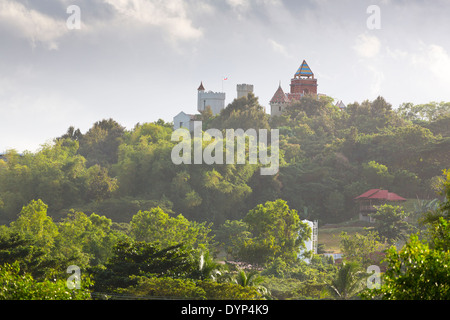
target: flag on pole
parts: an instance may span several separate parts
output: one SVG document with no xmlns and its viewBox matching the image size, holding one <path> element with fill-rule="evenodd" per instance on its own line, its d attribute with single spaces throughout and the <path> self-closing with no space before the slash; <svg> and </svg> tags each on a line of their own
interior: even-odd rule
<svg viewBox="0 0 450 320">
<path fill-rule="evenodd" d="M 229 78 L 224 76 L 222 79 L 222 93 L 224 91 L 223 88 L 223 81 L 229 80 L 227 79 Z"/>
</svg>

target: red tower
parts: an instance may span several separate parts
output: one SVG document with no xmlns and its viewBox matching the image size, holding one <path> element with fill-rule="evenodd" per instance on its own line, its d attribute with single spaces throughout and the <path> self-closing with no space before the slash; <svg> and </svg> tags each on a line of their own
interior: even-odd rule
<svg viewBox="0 0 450 320">
<path fill-rule="evenodd" d="M 317 79 L 313 78 L 315 76 L 304 59 L 301 65 L 295 74 L 293 79 L 291 79 L 290 89 L 290 93 L 287 95 L 290 100 L 300 100 L 301 96 L 308 94 L 317 95 Z"/>
<path fill-rule="evenodd" d="M 284 109 L 289 106 L 290 103 L 294 101 L 299 101 L 303 96 L 307 95 L 311 95 L 318 98 L 317 89 L 317 79 L 313 78 L 315 76 L 304 59 L 301 65 L 295 74 L 293 79 L 291 79 L 290 89 L 290 93 L 285 93 L 281 87 L 281 83 L 270 102 L 272 116 L 277 116 L 282 114 Z"/>
</svg>

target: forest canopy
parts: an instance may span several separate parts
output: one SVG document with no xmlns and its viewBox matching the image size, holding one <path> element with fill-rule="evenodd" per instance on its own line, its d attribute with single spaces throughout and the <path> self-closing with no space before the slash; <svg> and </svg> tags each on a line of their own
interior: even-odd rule
<svg viewBox="0 0 450 320">
<path fill-rule="evenodd" d="M 120 299 L 126 297 L 155 299 L 162 298 L 227 299 L 294 299 L 315 298 L 352 299 L 358 296 L 369 299 L 449 299 L 449 228 L 450 167 L 450 104 L 432 102 L 425 105 L 404 104 L 395 110 L 384 98 L 349 104 L 344 110 L 335 106 L 331 98 L 306 96 L 287 107 L 283 116 L 269 117 L 253 93 L 232 102 L 216 117 L 206 111 L 199 116 L 204 129 L 279 129 L 280 166 L 277 175 L 260 175 L 261 164 L 173 164 L 170 154 L 177 142 L 171 141 L 173 125 L 160 120 L 150 123 L 138 123 L 130 131 L 111 118 L 98 121 L 85 134 L 74 127 L 33 153 L 10 150 L 0 157 L 0 287 L 0 299 Z M 318 220 L 320 225 L 344 223 L 359 217 L 354 198 L 370 189 L 388 190 L 414 202 L 414 207 L 403 207 L 386 204 L 370 215 L 375 221 L 364 234 L 340 234 L 340 249 L 345 257 L 338 267 L 332 258 L 304 251 L 306 241 L 311 240 L 311 228 L 303 220 Z M 375 264 L 384 266 L 383 285 L 373 290 L 364 290 L 363 283 L 367 277 L 366 268 Z M 66 282 L 68 266 L 82 271 L 79 290 L 69 290 Z M 379 256 L 383 249 L 386 255 L 383 262 Z M 401 250 L 389 245 L 404 244 Z"/>
<path fill-rule="evenodd" d="M 174 165 L 170 157 L 175 142 L 171 142 L 172 124 L 161 120 L 151 123 L 138 123 L 130 131 L 112 119 L 99 120 L 85 134 L 72 126 L 52 143 L 45 144 L 35 153 L 27 152 L 20 154 L 13 150 L 7 151 L 0 161 L 0 222 L 6 224 L 14 220 L 23 206 L 39 198 L 47 204 L 50 216 L 58 220 L 66 216 L 71 209 L 104 215 L 116 222 L 130 222 L 133 215 L 140 210 L 147 210 L 159 206 L 170 214 L 181 214 L 188 219 L 200 222 L 208 221 L 221 226 L 226 220 L 242 219 L 250 209 L 269 200 L 284 199 L 289 206 L 302 214 L 302 218 L 317 219 L 323 223 L 343 222 L 357 214 L 353 198 L 369 189 L 376 188 L 387 189 L 405 198 L 433 199 L 443 170 L 450 166 L 450 103 L 431 103 L 424 105 L 403 104 L 396 110 L 383 98 L 349 104 L 343 111 L 336 107 L 328 97 L 304 97 L 290 106 L 282 116 L 269 117 L 254 95 L 250 95 L 231 102 L 217 117 L 206 113 L 200 115 L 205 130 L 212 128 L 223 130 L 230 128 L 278 129 L 280 134 L 280 170 L 275 176 L 260 176 L 257 164 L 200 165 Z"/>
</svg>

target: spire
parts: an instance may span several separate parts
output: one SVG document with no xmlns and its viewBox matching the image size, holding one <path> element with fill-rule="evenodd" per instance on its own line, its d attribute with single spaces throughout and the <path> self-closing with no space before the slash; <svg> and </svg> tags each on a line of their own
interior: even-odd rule
<svg viewBox="0 0 450 320">
<path fill-rule="evenodd" d="M 312 76 L 313 79 L 314 77 L 314 75 L 308 65 L 304 59 L 301 65 L 297 71 L 294 76 L 294 78 L 301 77 L 308 77 L 308 78 Z"/>
<path fill-rule="evenodd" d="M 196 90 L 200 91 L 204 91 L 205 89 L 202 83 L 202 81 L 198 89 Z"/>
<path fill-rule="evenodd" d="M 281 80 L 280 83 L 279 87 L 275 93 L 273 97 L 270 101 L 270 103 L 288 103 L 289 101 L 289 100 L 281 87 Z"/>
</svg>

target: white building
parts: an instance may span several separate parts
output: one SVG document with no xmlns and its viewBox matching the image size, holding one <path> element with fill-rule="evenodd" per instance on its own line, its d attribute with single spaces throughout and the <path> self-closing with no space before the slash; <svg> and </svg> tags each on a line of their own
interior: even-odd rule
<svg viewBox="0 0 450 320">
<path fill-rule="evenodd" d="M 219 114 L 221 110 L 225 109 L 225 92 L 220 92 L 206 91 L 202 83 L 201 83 L 198 89 L 198 99 L 197 110 L 200 112 L 204 111 L 208 106 L 210 107 L 213 115 Z"/>
<path fill-rule="evenodd" d="M 174 123 L 173 129 L 176 130 L 180 128 L 183 128 L 187 129 L 192 132 L 194 129 L 194 121 L 197 115 L 187 114 L 185 112 L 181 111 L 180 113 L 173 118 L 173 125 Z"/>
<path fill-rule="evenodd" d="M 202 82 L 201 83 L 198 89 L 198 94 L 197 111 L 202 112 L 209 106 L 214 116 L 220 114 L 221 110 L 225 109 L 225 93 L 221 92 L 214 92 L 210 91 L 206 92 Z M 173 118 L 173 129 L 185 128 L 193 132 L 194 128 L 194 122 L 199 115 L 189 114 L 182 111 Z M 253 85 L 247 84 L 237 84 L 237 98 L 243 97 L 248 95 L 248 93 L 253 92 Z"/>
<path fill-rule="evenodd" d="M 311 230 L 310 239 L 306 241 L 305 242 L 305 246 L 306 248 L 301 250 L 298 256 L 298 258 L 303 260 L 309 263 L 311 259 L 303 257 L 304 252 L 305 253 L 310 252 L 313 254 L 317 254 L 318 229 L 318 222 L 317 220 L 313 221 L 306 220 L 302 220 L 302 222 L 308 224 Z"/>
</svg>

